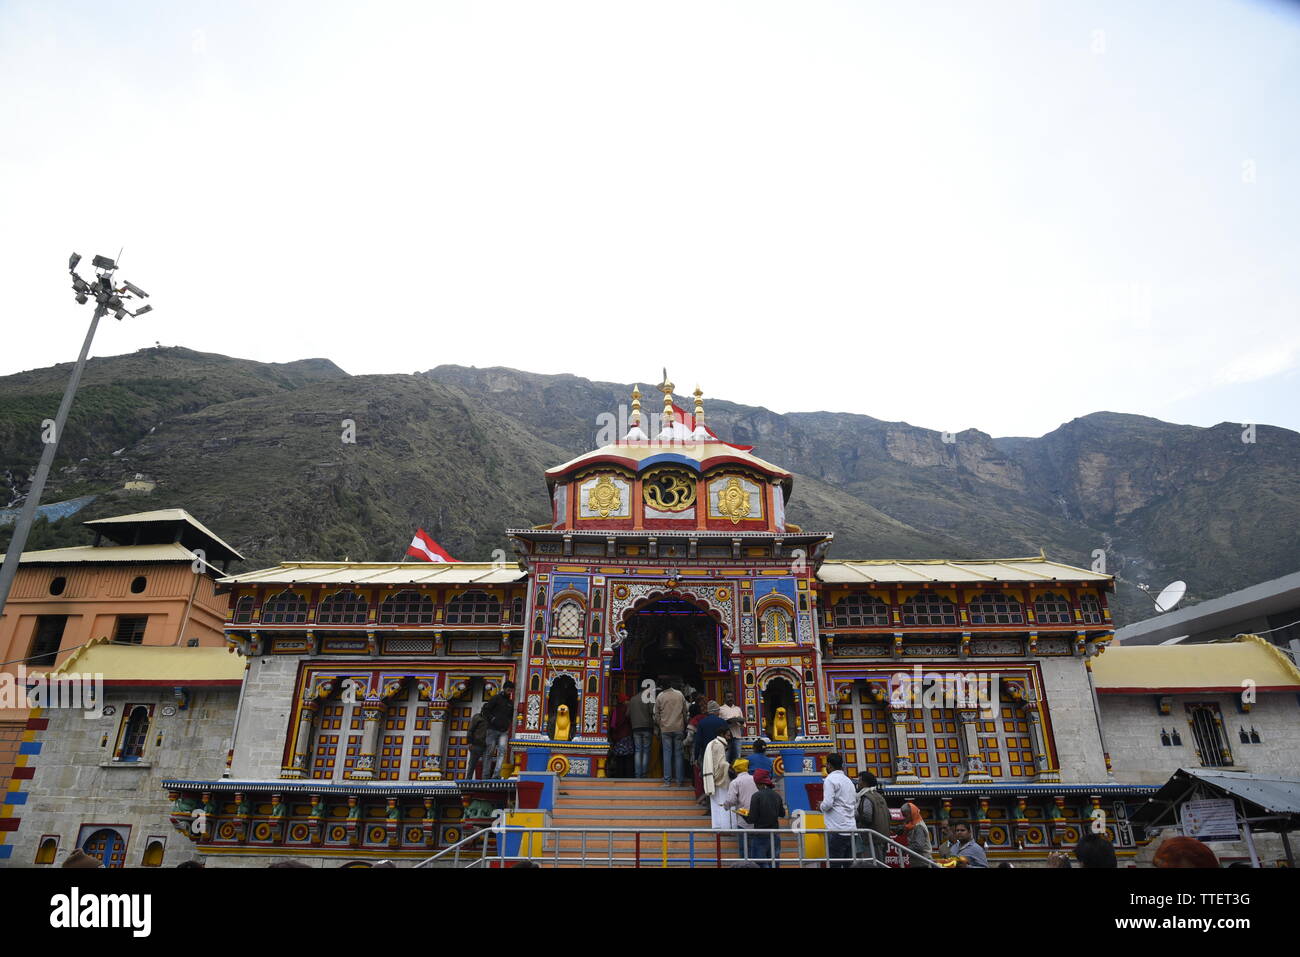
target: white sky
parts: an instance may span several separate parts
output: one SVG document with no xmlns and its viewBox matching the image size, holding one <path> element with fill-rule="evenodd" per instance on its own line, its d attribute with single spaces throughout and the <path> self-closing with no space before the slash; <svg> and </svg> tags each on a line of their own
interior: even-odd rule
<svg viewBox="0 0 1300 957">
<path fill-rule="evenodd" d="M 952 431 L 974 426 L 997 435 L 1035 435 L 1102 408 L 1206 425 L 1226 420 L 1300 427 L 1300 9 L 1262 2 L 960 3 L 669 2 L 52 4 L 0 0 L 0 277 L 5 289 L 0 375 L 75 358 L 90 310 L 74 304 L 64 270 L 69 252 L 124 254 L 122 275 L 153 293 L 151 316 L 102 324 L 94 354 L 123 354 L 156 342 L 270 361 L 327 356 L 352 373 L 411 372 L 450 362 L 652 383 L 665 363 L 678 387 L 786 412 L 829 408 Z"/>
</svg>

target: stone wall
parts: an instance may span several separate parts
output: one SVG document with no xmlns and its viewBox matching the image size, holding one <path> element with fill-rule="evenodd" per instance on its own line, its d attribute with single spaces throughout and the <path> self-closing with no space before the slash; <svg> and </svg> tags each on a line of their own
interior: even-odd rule
<svg viewBox="0 0 1300 957">
<path fill-rule="evenodd" d="M 1232 770 L 1295 776 L 1300 766 L 1300 704 L 1292 693 L 1260 693 L 1250 714 L 1237 713 L 1235 694 L 1173 695 L 1171 714 L 1159 714 L 1156 694 L 1100 695 L 1103 727 L 1116 779 L 1125 783 L 1164 784 L 1179 767 L 1199 768 L 1194 738 L 1183 706 L 1190 702 L 1216 702 L 1219 706 L 1233 760 Z M 1241 744 L 1238 726 L 1256 729 L 1262 738 L 1260 744 Z M 1178 729 L 1182 742 L 1181 746 L 1164 746 L 1161 742 L 1161 730 Z"/>
<path fill-rule="evenodd" d="M 286 743 L 293 717 L 294 693 L 301 658 L 295 655 L 250 657 L 244 685 L 244 696 L 234 748 L 234 756 L 230 776 L 239 780 L 274 780 L 280 777 Z"/>
<path fill-rule="evenodd" d="M 149 838 L 158 837 L 166 843 L 162 865 L 168 867 L 198 856 L 188 838 L 174 830 L 169 820 L 170 802 L 161 782 L 166 778 L 210 780 L 221 776 L 232 732 L 238 693 L 236 688 L 190 689 L 187 707 L 180 710 L 170 688 L 107 688 L 103 705 L 115 713 L 89 719 L 81 709 L 46 709 L 41 713 L 50 723 L 39 735 L 42 750 L 31 762 L 34 772 L 8 866 L 32 866 L 43 835 L 58 836 L 57 866 L 73 851 L 83 824 L 113 825 L 126 835 L 125 867 L 140 867 Z M 126 718 L 128 704 L 154 704 L 141 762 L 111 762 L 120 725 Z"/>
<path fill-rule="evenodd" d="M 1080 657 L 1040 658 L 1045 693 L 1058 755 L 1062 783 L 1096 783 L 1108 780 L 1087 671 L 1083 661 Z"/>
</svg>

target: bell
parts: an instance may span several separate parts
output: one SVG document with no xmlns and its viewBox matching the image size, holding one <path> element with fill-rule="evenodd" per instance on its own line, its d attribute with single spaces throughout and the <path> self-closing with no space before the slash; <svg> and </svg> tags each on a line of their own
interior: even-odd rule
<svg viewBox="0 0 1300 957">
<path fill-rule="evenodd" d="M 674 655 L 683 653 L 684 649 L 674 630 L 670 630 L 666 631 L 660 644 L 661 651 L 668 655 Z"/>
</svg>

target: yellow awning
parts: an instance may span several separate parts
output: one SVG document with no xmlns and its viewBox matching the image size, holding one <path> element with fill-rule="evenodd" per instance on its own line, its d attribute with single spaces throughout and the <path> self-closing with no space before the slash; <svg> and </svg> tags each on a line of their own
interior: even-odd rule
<svg viewBox="0 0 1300 957">
<path fill-rule="evenodd" d="M 73 673 L 102 675 L 105 682 L 183 686 L 202 684 L 237 685 L 243 680 L 246 659 L 224 647 L 187 647 L 114 644 L 106 638 L 98 638 L 82 647 L 55 670 L 53 674 Z"/>
<path fill-rule="evenodd" d="M 1165 693 L 1217 691 L 1240 692 L 1249 680 L 1257 691 L 1300 691 L 1300 671 L 1282 651 L 1257 635 L 1243 635 L 1232 641 L 1200 644 L 1141 646 L 1111 646 L 1091 663 L 1097 692 L 1114 694 L 1160 692 Z"/>
</svg>

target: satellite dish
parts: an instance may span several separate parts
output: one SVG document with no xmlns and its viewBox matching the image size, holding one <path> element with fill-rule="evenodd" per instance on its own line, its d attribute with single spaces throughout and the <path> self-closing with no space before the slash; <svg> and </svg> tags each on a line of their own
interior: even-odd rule
<svg viewBox="0 0 1300 957">
<path fill-rule="evenodd" d="M 1179 580 L 1173 582 L 1164 588 L 1155 600 L 1156 610 L 1162 613 L 1172 610 L 1182 599 L 1186 592 L 1187 586 L 1184 581 Z"/>
</svg>

